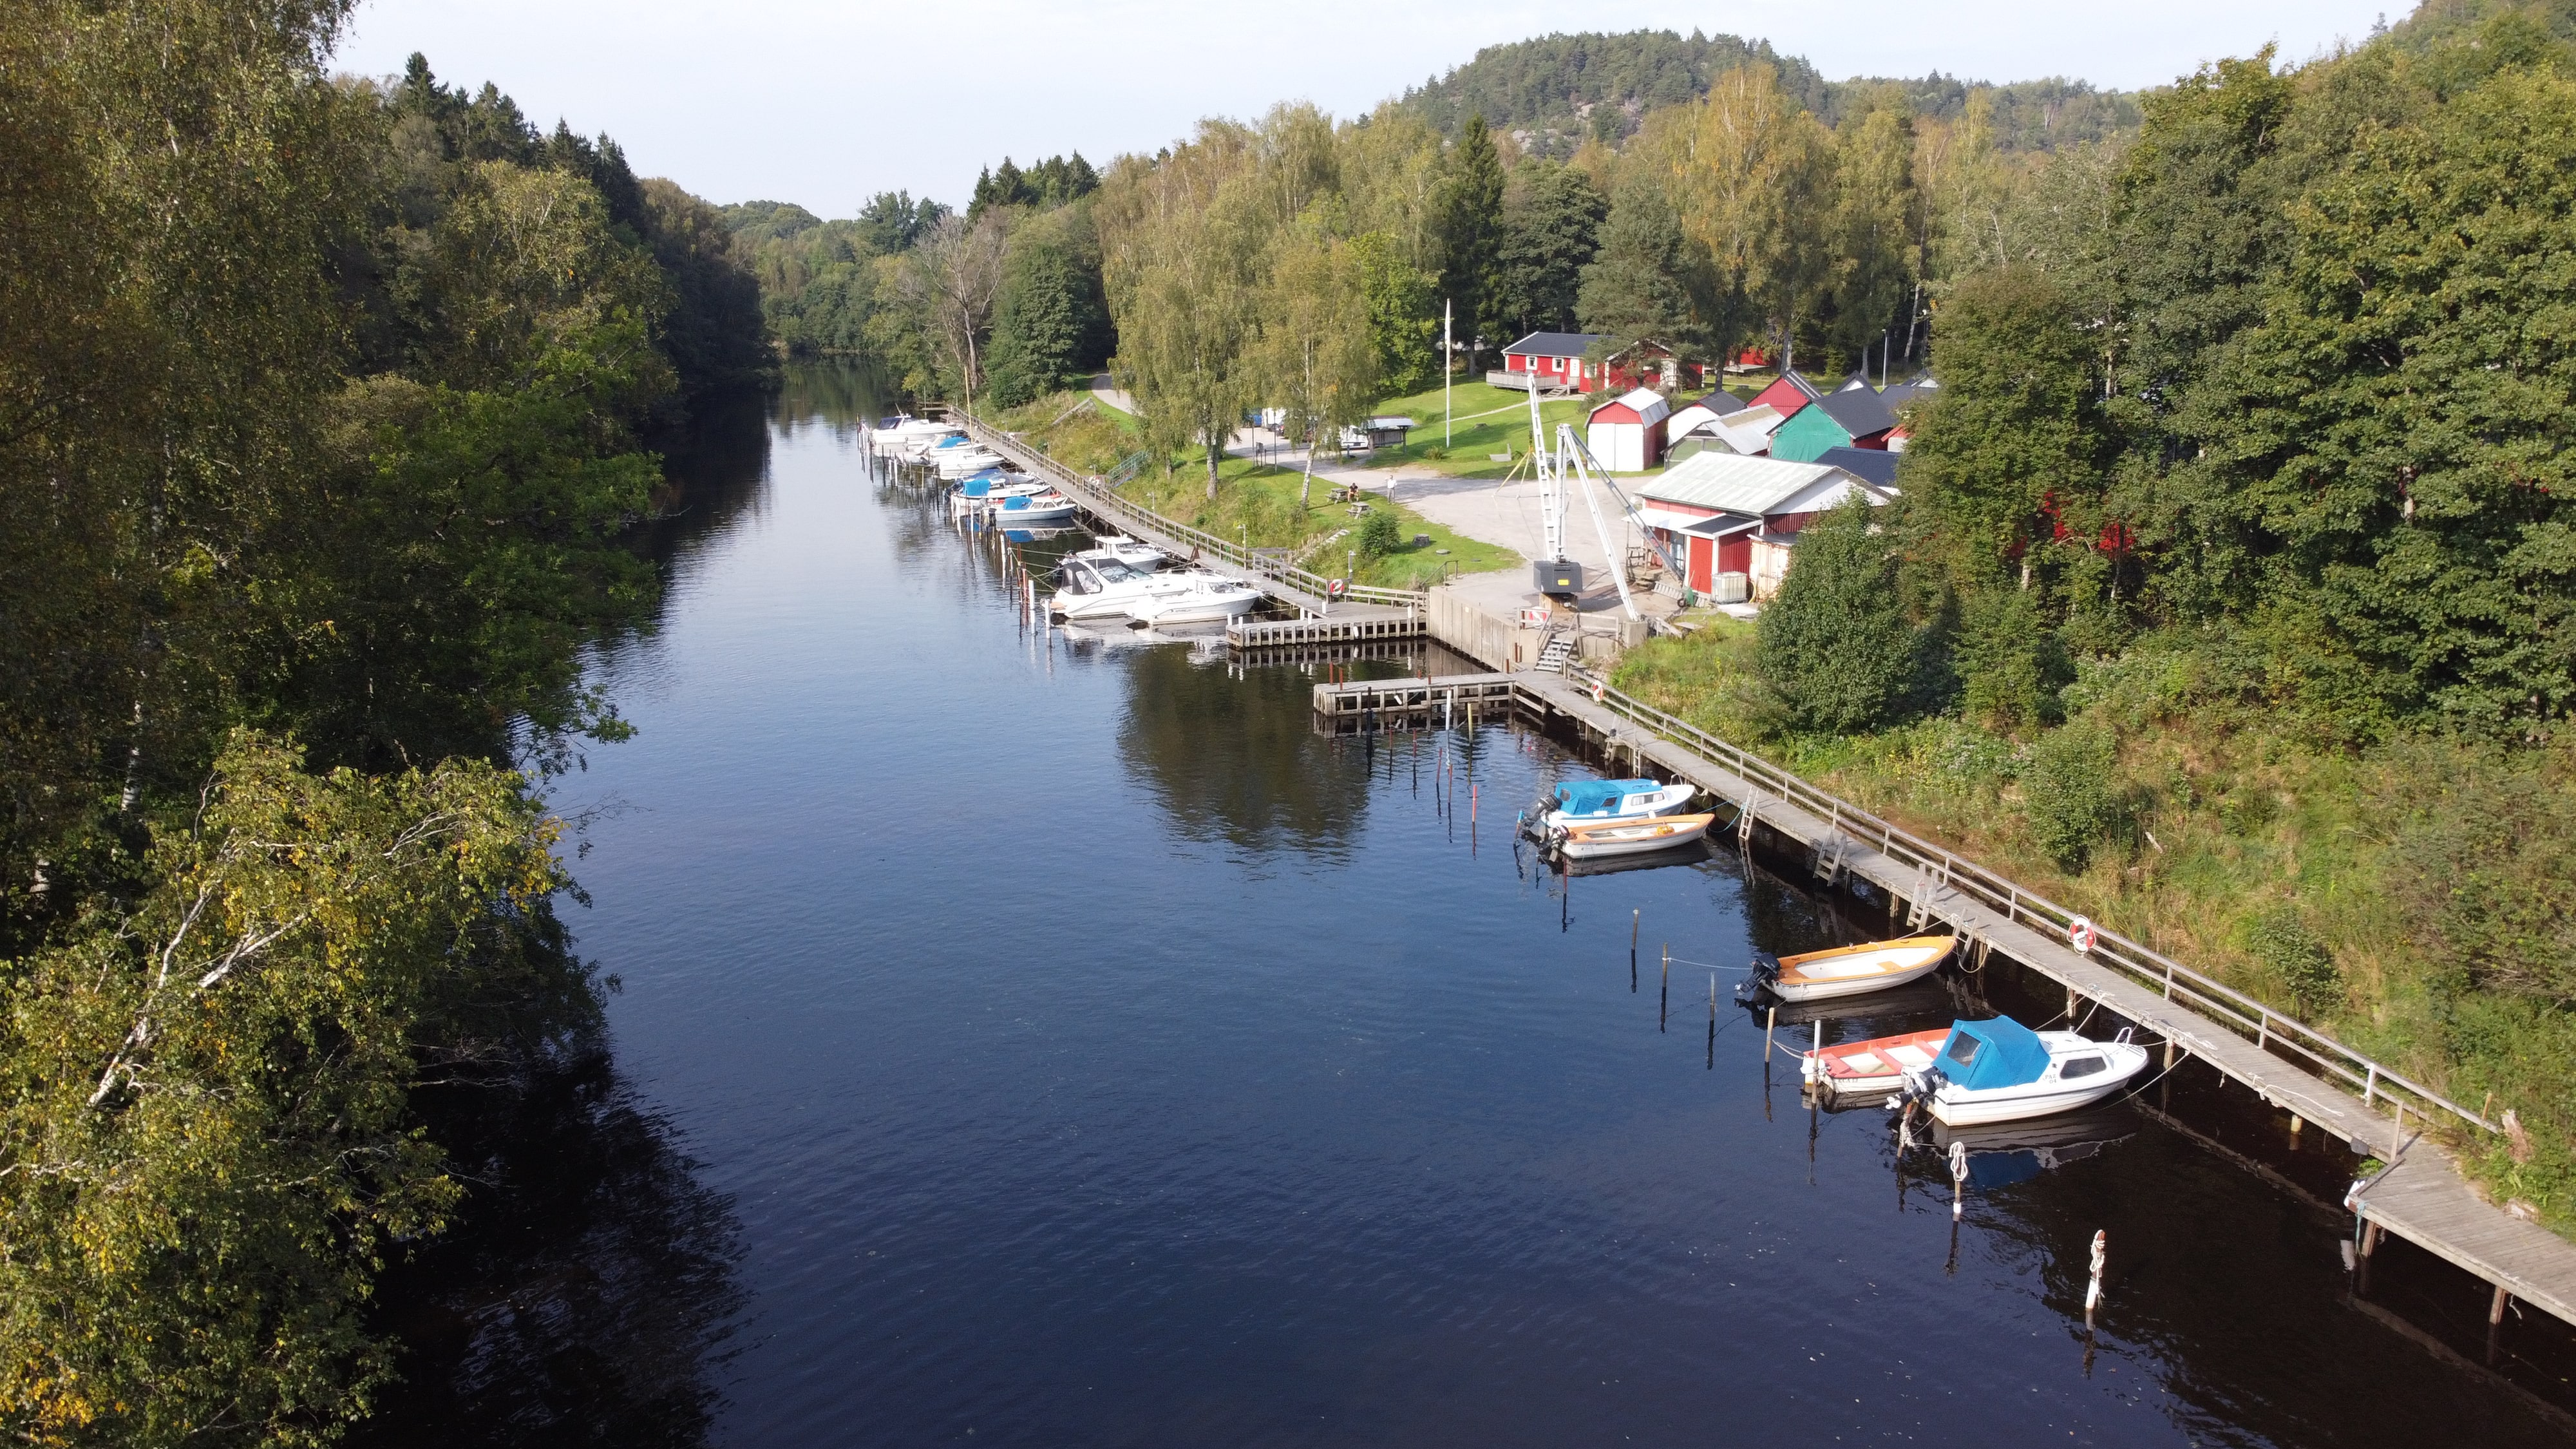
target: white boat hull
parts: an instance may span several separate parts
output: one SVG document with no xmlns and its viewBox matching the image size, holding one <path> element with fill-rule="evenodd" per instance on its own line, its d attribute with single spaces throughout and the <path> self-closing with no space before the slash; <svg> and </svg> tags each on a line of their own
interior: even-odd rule
<svg viewBox="0 0 2576 1449">
<path fill-rule="evenodd" d="M 1784 1003 L 1805 1003 L 1875 993 L 1918 980 L 1935 972 L 1946 958 L 1945 953 L 1901 972 L 1871 975 L 1835 980 L 1766 983 L 1766 988 Z"/>
<path fill-rule="evenodd" d="M 1679 823 L 1660 834 L 1645 828 L 1647 821 L 1636 822 L 1633 835 L 1617 827 L 1570 833 L 1556 845 L 1557 851 L 1569 859 L 1587 860 L 1653 853 L 1697 842 L 1703 839 L 1709 823 L 1706 818 L 1687 823 Z"/>
<path fill-rule="evenodd" d="M 1931 1118 L 1947 1127 L 1972 1126 L 2046 1116 L 2081 1108 L 2115 1095 L 2145 1068 L 2151 1058 L 2145 1048 L 2126 1041 L 2096 1042 L 2065 1032 L 2040 1033 L 2051 1050 L 2052 1068 L 2040 1081 L 2016 1086 L 1971 1091 L 1945 1081 L 1924 1104 Z M 2104 1071 L 2072 1080 L 2060 1080 L 2058 1072 L 2068 1057 L 2097 1051 L 2107 1059 Z"/>
</svg>

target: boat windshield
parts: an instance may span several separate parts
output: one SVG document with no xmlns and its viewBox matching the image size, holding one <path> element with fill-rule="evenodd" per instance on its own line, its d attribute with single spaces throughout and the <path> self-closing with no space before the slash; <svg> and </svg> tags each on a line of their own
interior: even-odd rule
<svg viewBox="0 0 2576 1449">
<path fill-rule="evenodd" d="M 2106 1069 L 2107 1064 L 2104 1058 L 2098 1055 L 2073 1058 L 2067 1061 L 2062 1068 L 2060 1074 L 2062 1080 L 2069 1080 L 2100 1073 Z"/>
<path fill-rule="evenodd" d="M 1956 1034 L 1945 1056 L 1964 1067 L 1973 1064 L 1982 1045 L 1979 1039 L 1964 1032 Z"/>
<path fill-rule="evenodd" d="M 1142 576 L 1127 565 L 1112 559 L 1091 560 L 1091 565 L 1105 582 L 1114 583 L 1127 581 Z"/>
</svg>

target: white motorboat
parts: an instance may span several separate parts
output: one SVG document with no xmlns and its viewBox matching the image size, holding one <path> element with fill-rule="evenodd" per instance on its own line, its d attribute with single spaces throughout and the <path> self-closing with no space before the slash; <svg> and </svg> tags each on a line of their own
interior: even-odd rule
<svg viewBox="0 0 2576 1449">
<path fill-rule="evenodd" d="M 1070 499 L 1050 488 L 1041 487 L 1038 491 L 1011 494 L 997 498 L 993 503 L 989 515 L 996 525 L 1014 528 L 1033 528 L 1057 526 L 1068 522 L 1077 510 L 1077 505 Z"/>
<path fill-rule="evenodd" d="M 1549 843 L 1556 852 L 1571 860 L 1587 860 L 1656 852 L 1701 841 L 1715 816 L 1711 814 L 1666 815 L 1641 820 L 1571 825 L 1551 832 Z"/>
<path fill-rule="evenodd" d="M 2073 1110 L 2112 1096 L 2147 1066 L 2149 1051 L 2131 1041 L 2126 1027 L 2110 1042 L 2096 1041 L 2068 1031 L 2035 1032 L 2006 1016 L 1983 1021 L 1956 1021 L 1930 1066 L 1904 1072 L 1904 1086 L 1889 1106 L 1921 1105 L 1937 1123 L 1954 1127 L 2019 1120 Z"/>
<path fill-rule="evenodd" d="M 906 417 L 892 420 L 887 426 L 871 430 L 868 442 L 871 452 L 880 457 L 895 458 L 917 447 L 926 447 L 945 437 L 962 435 L 962 430 L 953 425 Z"/>
<path fill-rule="evenodd" d="M 1534 815 L 1524 814 L 1542 840 L 1559 829 L 1575 825 L 1642 819 L 1680 812 L 1697 793 L 1696 787 L 1686 784 L 1666 786 L 1647 778 L 1561 782 L 1533 807 Z"/>
<path fill-rule="evenodd" d="M 1069 557 L 1059 563 L 1052 576 L 1057 589 L 1046 602 L 1050 613 L 1072 620 L 1119 618 L 1144 618 L 1158 588 L 1169 590 L 1178 585 L 1161 582 L 1171 576 L 1146 573 L 1112 559 Z"/>
<path fill-rule="evenodd" d="M 931 463 L 938 476 L 944 479 L 961 479 L 972 474 L 1000 466 L 1004 460 L 997 454 L 978 445 L 960 450 L 933 450 Z"/>
<path fill-rule="evenodd" d="M 1162 551 L 1135 539 L 1116 533 L 1095 535 L 1093 548 L 1082 551 L 1078 556 L 1104 556 L 1113 558 L 1131 568 L 1149 572 L 1159 570 L 1172 560 Z"/>
<path fill-rule="evenodd" d="M 1932 973 L 1956 947 L 1957 937 L 1950 935 L 1925 935 L 1782 957 L 1754 952 L 1753 967 L 1740 994 L 1766 991 L 1784 1002 L 1803 1002 L 1859 995 L 1899 986 Z"/>
<path fill-rule="evenodd" d="M 1263 596 L 1260 590 L 1206 570 L 1184 570 L 1145 576 L 1157 583 L 1145 606 L 1131 611 L 1131 617 L 1144 626 L 1165 626 L 1217 622 L 1242 617 L 1260 606 Z"/>
</svg>

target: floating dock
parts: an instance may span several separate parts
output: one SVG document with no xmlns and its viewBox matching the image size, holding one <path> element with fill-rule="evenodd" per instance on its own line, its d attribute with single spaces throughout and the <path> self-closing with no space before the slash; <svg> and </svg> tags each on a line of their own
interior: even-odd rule
<svg viewBox="0 0 2576 1449">
<path fill-rule="evenodd" d="M 1689 724 L 1580 674 L 1513 672 L 1317 684 L 1313 697 L 1318 730 L 1334 734 L 1524 717 L 1539 725 L 1569 724 L 1611 756 L 1615 767 L 1690 782 L 1734 809 L 1730 828 L 1747 844 L 1758 828 L 1806 859 L 1821 884 L 1863 879 L 1901 905 L 1909 926 L 1947 923 L 1979 957 L 1997 952 L 2064 986 L 2071 1009 L 2091 1001 L 2161 1040 L 2167 1067 L 2185 1052 L 2307 1124 L 2339 1134 L 2356 1153 L 2393 1164 L 2353 1188 L 2344 1205 L 2356 1215 L 2365 1257 L 2383 1231 L 2402 1237 L 2493 1286 L 2491 1326 L 2514 1298 L 2576 1324 L 2576 1244 L 2481 1199 L 2437 1149 L 2412 1150 L 2428 1119 L 2445 1118 L 2489 1132 L 2497 1129 L 2483 1117 L 2254 999 L 2133 941 L 2090 926 L 2079 916 Z"/>
</svg>

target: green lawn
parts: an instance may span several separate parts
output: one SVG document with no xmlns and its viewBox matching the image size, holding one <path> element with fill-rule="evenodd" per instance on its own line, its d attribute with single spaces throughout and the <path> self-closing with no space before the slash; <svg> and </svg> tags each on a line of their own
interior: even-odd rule
<svg viewBox="0 0 2576 1449">
<path fill-rule="evenodd" d="M 1191 449 L 1166 470 L 1150 464 L 1120 494 L 1166 517 L 1251 547 L 1283 547 L 1297 550 L 1301 563 L 1319 573 L 1337 576 L 1350 566 L 1350 542 L 1333 537 L 1347 530 L 1354 539 L 1361 519 L 1327 498 L 1332 485 L 1319 479 L 1310 498 L 1301 504 L 1302 472 L 1229 456 L 1220 462 L 1217 498 L 1208 499 L 1204 454 Z M 1084 472 L 1105 474 L 1138 446 L 1136 420 L 1103 404 L 1066 414 L 1080 395 L 1065 392 L 992 417 L 990 421 Z M 1386 555 L 1358 560 L 1357 582 L 1388 587 L 1426 587 L 1445 575 L 1508 568 L 1523 562 L 1514 551 L 1460 537 L 1405 507 L 1372 497 L 1366 507 L 1394 515 L 1403 545 Z M 1411 540 L 1426 534 L 1431 541 L 1416 547 Z"/>
<path fill-rule="evenodd" d="M 1530 436 L 1526 394 L 1481 382 L 1461 381 L 1451 391 L 1448 410 L 1444 411 L 1442 390 L 1436 385 L 1420 393 L 1383 400 L 1373 410 L 1374 414 L 1411 417 L 1416 424 L 1405 447 L 1378 450 L 1368 460 L 1373 467 L 1416 466 L 1458 477 L 1501 478 L 1529 452 Z M 1540 407 L 1551 447 L 1556 425 L 1562 422 L 1582 423 L 1588 411 L 1579 397 L 1544 401 Z M 1497 461 L 1490 455 L 1511 452 L 1512 461 Z M 1448 445 L 1443 444 L 1443 421 L 1450 422 Z"/>
</svg>

